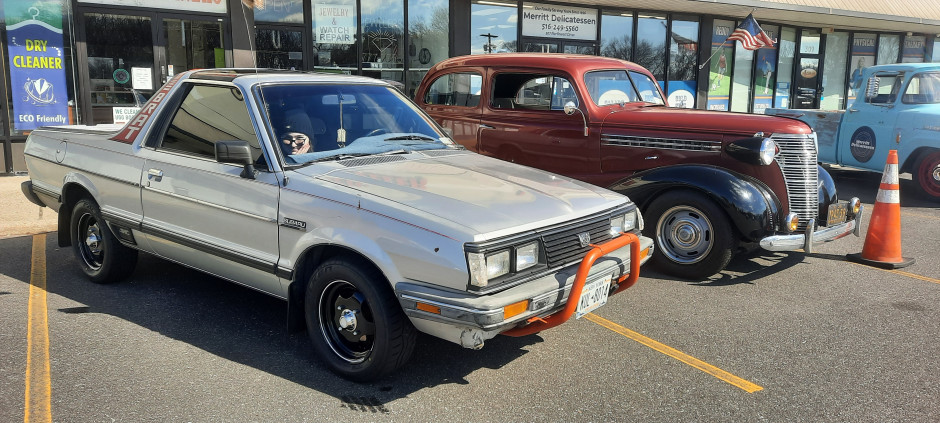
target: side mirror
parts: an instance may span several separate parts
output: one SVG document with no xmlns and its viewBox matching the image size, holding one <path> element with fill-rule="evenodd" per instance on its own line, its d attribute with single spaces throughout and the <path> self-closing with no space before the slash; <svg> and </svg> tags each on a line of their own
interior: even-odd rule
<svg viewBox="0 0 940 423">
<path fill-rule="evenodd" d="M 255 172 L 252 155 L 251 148 L 248 142 L 243 140 L 227 140 L 223 141 L 219 141 L 215 143 L 215 154 L 217 162 L 245 166 L 240 176 L 249 179 L 255 179 Z"/>
<path fill-rule="evenodd" d="M 573 101 L 569 101 L 565 103 L 563 109 L 565 114 L 569 115 L 573 115 L 575 111 L 581 114 L 584 126 L 584 136 L 589 136 L 589 128 L 587 124 L 585 115 L 576 105 Z"/>
<path fill-rule="evenodd" d="M 878 94 L 880 83 L 880 77 L 874 76 L 868 80 L 868 84 L 866 90 L 866 96 L 869 100 L 877 96 Z"/>
</svg>

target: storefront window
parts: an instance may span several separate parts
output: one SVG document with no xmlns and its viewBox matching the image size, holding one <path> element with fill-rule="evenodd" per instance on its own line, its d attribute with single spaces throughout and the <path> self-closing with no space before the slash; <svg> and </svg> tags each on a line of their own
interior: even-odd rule
<svg viewBox="0 0 940 423">
<path fill-rule="evenodd" d="M 751 88 L 751 72 L 754 61 L 754 51 L 745 49 L 741 42 L 735 42 L 735 55 L 733 75 L 733 86 L 731 92 L 731 111 L 740 112 L 748 112 Z"/>
<path fill-rule="evenodd" d="M 632 55 L 633 41 L 632 37 L 633 29 L 633 14 L 629 13 L 613 12 L 605 11 L 601 18 L 601 38 L 600 55 L 625 60 L 632 60 Z"/>
<path fill-rule="evenodd" d="M 933 47 L 932 62 L 940 62 L 940 38 L 936 38 L 933 43 Z"/>
<path fill-rule="evenodd" d="M 256 44 L 257 66 L 264 68 L 287 69 L 303 69 L 303 31 L 295 30 L 267 29 L 256 29 Z"/>
<path fill-rule="evenodd" d="M 926 50 L 926 36 L 907 36 L 904 40 L 904 48 L 902 54 L 902 63 L 920 63 L 924 61 Z"/>
<path fill-rule="evenodd" d="M 900 36 L 896 35 L 879 35 L 878 49 L 877 64 L 890 64 L 897 63 L 900 49 Z"/>
<path fill-rule="evenodd" d="M 790 90 L 792 82 L 792 73 L 794 64 L 796 40 L 796 29 L 789 27 L 785 27 L 781 29 L 779 43 L 777 44 L 779 55 L 774 93 L 774 103 L 775 107 L 784 108 L 790 107 Z"/>
<path fill-rule="evenodd" d="M 845 96 L 847 85 L 845 81 L 849 34 L 844 32 L 835 32 L 827 35 L 826 40 L 826 51 L 822 79 L 822 90 L 820 104 L 820 108 L 833 110 L 845 108 Z"/>
<path fill-rule="evenodd" d="M 727 111 L 729 107 L 730 79 L 729 68 L 732 62 L 733 52 L 733 43 L 726 42 L 735 26 L 733 21 L 715 19 L 713 27 L 711 43 L 712 47 L 709 62 L 709 85 L 707 105 L 707 110 L 716 110 Z"/>
<path fill-rule="evenodd" d="M 671 107 L 694 108 L 696 88 L 699 23 L 696 17 L 690 16 L 674 15 L 671 25 L 670 44 L 669 52 L 670 58 L 667 87 L 668 101 Z"/>
<path fill-rule="evenodd" d="M 853 37 L 851 53 L 851 58 L 849 62 L 850 70 L 850 77 L 847 83 L 847 100 L 849 105 L 856 97 L 857 93 L 861 90 L 860 85 L 862 81 L 861 76 L 864 69 L 875 64 L 876 43 L 877 37 L 875 34 L 854 33 Z"/>
<path fill-rule="evenodd" d="M 406 53 L 404 43 L 404 13 L 403 0 L 361 0 L 362 26 L 362 74 L 371 77 L 403 82 L 403 54 Z"/>
<path fill-rule="evenodd" d="M 763 28 L 768 37 L 775 41 L 774 46 L 761 48 L 756 51 L 756 70 L 754 87 L 753 108 L 753 113 L 763 114 L 766 108 L 772 107 L 774 90 L 775 85 L 774 81 L 777 73 L 777 59 L 779 44 L 779 27 L 771 25 L 765 25 Z"/>
<path fill-rule="evenodd" d="M 147 17 L 108 14 L 86 13 L 84 17 L 86 30 L 87 60 L 93 124 L 114 123 L 114 108 L 140 107 L 153 92 L 156 82 L 153 77 L 154 61 L 151 19 Z M 112 34 L 122 34 L 119 39 Z M 136 80 L 131 76 L 137 76 Z"/>
<path fill-rule="evenodd" d="M 312 7 L 313 43 L 313 54 L 314 68 L 320 71 L 331 71 L 345 73 L 353 73 L 358 69 L 359 56 L 356 44 L 358 34 L 357 27 L 356 0 L 313 0 Z"/>
<path fill-rule="evenodd" d="M 409 66 L 408 85 L 407 94 L 412 95 L 431 66 L 449 57 L 449 2 L 445 0 L 409 0 L 408 4 L 409 16 L 409 44 L 407 53 Z"/>
<path fill-rule="evenodd" d="M 263 1 L 255 1 L 254 14 L 254 21 L 259 22 L 299 23 L 304 23 L 303 8 L 303 0 L 265 0 Z"/>
<path fill-rule="evenodd" d="M 634 62 L 648 69 L 661 84 L 665 79 L 666 35 L 666 20 L 665 16 L 659 15 L 639 15 L 637 23 L 637 36 L 636 53 Z"/>
<path fill-rule="evenodd" d="M 172 69 L 163 78 L 169 78 L 172 74 L 198 68 L 217 68 L 226 67 L 225 48 L 223 41 L 224 28 L 222 22 L 168 18 L 163 20 L 163 29 L 167 44 L 166 50 L 168 69 Z"/>
<path fill-rule="evenodd" d="M 511 52 L 517 51 L 517 43 L 516 39 L 517 33 L 518 9 L 516 2 L 480 1 L 472 1 L 471 8 L 471 54 L 481 54 Z"/>
</svg>

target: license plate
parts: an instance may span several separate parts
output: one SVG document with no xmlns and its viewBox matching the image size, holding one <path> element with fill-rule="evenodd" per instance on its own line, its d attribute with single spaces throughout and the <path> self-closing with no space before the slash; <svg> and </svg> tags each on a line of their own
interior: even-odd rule
<svg viewBox="0 0 940 423">
<path fill-rule="evenodd" d="M 847 213 L 847 203 L 839 203 L 830 205 L 828 211 L 827 226 L 831 226 L 833 225 L 842 223 L 846 221 Z"/>
<path fill-rule="evenodd" d="M 582 292 L 575 316 L 578 319 L 605 304 L 608 298 L 612 278 L 612 274 L 603 278 L 598 279 L 586 284 L 583 288 Z"/>
</svg>

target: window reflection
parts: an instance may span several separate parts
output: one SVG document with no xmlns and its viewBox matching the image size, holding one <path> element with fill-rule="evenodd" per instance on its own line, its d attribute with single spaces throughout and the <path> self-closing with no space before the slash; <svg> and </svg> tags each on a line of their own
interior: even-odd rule
<svg viewBox="0 0 940 423">
<path fill-rule="evenodd" d="M 362 24 L 362 39 L 361 43 L 363 75 L 383 79 L 398 81 L 403 81 L 403 55 L 406 51 L 404 44 L 404 9 L 402 0 L 361 0 Z"/>
<path fill-rule="evenodd" d="M 254 18 L 256 22 L 303 23 L 304 19 L 303 12 L 303 0 L 266 0 L 255 2 L 254 13 Z"/>
<path fill-rule="evenodd" d="M 633 29 L 633 16 L 632 12 L 605 12 L 601 19 L 601 42 L 600 55 L 626 60 L 631 60 L 633 43 L 632 35 Z"/>
<path fill-rule="evenodd" d="M 445 0 L 409 0 L 408 4 L 409 16 L 409 42 L 407 53 L 409 69 L 407 93 L 412 97 L 422 78 L 433 65 L 449 57 L 449 2 Z"/>
<path fill-rule="evenodd" d="M 670 46 L 669 52 L 670 56 L 669 75 L 667 83 L 669 102 L 672 107 L 695 108 L 695 99 L 696 87 L 699 21 L 695 17 L 675 15 L 671 23 Z"/>
<path fill-rule="evenodd" d="M 303 69 L 303 60 L 302 31 L 297 31 L 270 29 L 258 29 L 256 32 L 256 41 L 257 61 L 258 67 L 266 68 L 285 69 Z"/>
<path fill-rule="evenodd" d="M 507 1 L 503 2 L 478 0 L 471 3 L 471 54 L 477 54 L 511 52 L 517 51 L 517 44 L 516 39 L 517 29 L 518 9 L 516 3 Z"/>
<path fill-rule="evenodd" d="M 639 15 L 637 23 L 637 41 L 635 62 L 647 68 L 654 76 L 658 81 L 665 81 L 666 27 L 666 20 L 664 16 L 656 15 Z"/>
</svg>

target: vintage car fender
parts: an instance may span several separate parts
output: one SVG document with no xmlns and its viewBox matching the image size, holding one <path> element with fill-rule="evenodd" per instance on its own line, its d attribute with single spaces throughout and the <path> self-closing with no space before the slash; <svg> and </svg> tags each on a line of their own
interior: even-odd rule
<svg viewBox="0 0 940 423">
<path fill-rule="evenodd" d="M 77 199 L 76 190 L 82 190 L 87 192 L 96 202 L 100 202 L 100 194 L 98 189 L 94 183 L 85 175 L 78 172 L 69 172 L 64 176 L 59 198 L 60 202 L 57 209 L 58 215 L 58 220 L 57 241 L 59 247 L 66 247 L 71 246 L 71 235 L 70 224 L 72 211 L 71 207 Z"/>
<path fill-rule="evenodd" d="M 635 201 L 644 213 L 654 198 L 668 190 L 685 188 L 699 191 L 706 195 L 725 211 L 733 224 L 746 241 L 755 242 L 766 236 L 775 232 L 773 223 L 781 208 L 779 201 L 772 191 L 761 182 L 751 177 L 716 166 L 706 165 L 676 165 L 646 170 L 616 183 L 606 188 L 628 196 Z"/>
</svg>

